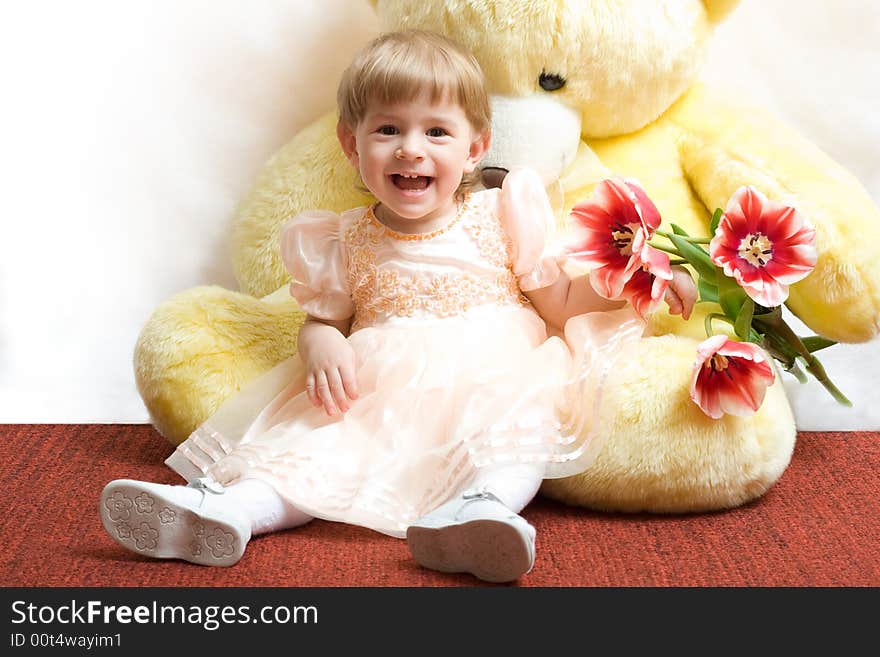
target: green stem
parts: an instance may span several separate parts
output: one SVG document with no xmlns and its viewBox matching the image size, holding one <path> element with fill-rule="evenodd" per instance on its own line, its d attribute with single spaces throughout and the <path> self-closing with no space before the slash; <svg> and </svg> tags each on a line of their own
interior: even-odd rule
<svg viewBox="0 0 880 657">
<path fill-rule="evenodd" d="M 708 244 L 711 242 L 711 238 L 700 238 L 681 235 L 676 236 L 693 244 Z M 654 234 L 669 238 L 670 238 L 671 234 L 665 231 L 656 230 Z"/>
<path fill-rule="evenodd" d="M 719 319 L 727 323 L 732 326 L 734 325 L 733 321 L 729 319 L 726 315 L 719 313 L 710 313 L 705 317 L 704 322 L 704 326 L 707 337 L 711 337 L 714 333 L 712 329 L 712 319 Z"/>
<path fill-rule="evenodd" d="M 715 319 L 721 320 L 735 328 L 735 322 L 726 315 L 722 313 L 709 313 L 704 320 L 704 327 L 707 337 L 714 335 L 711 322 Z M 749 342 L 761 345 L 761 337 L 754 329 L 750 328 Z"/>
<path fill-rule="evenodd" d="M 785 343 L 796 352 L 803 361 L 807 372 L 819 381 L 838 403 L 847 406 L 852 406 L 851 402 L 836 386 L 829 378 L 824 368 L 820 362 L 807 348 L 800 339 L 781 317 L 781 311 L 778 307 L 771 313 L 754 317 L 755 323 L 766 330 L 764 335 L 771 335 L 774 339 Z"/>
<path fill-rule="evenodd" d="M 661 251 L 674 255 L 681 257 L 683 255 L 676 248 L 659 245 L 649 241 L 648 244 L 654 248 Z"/>
<path fill-rule="evenodd" d="M 681 259 L 671 259 L 669 264 L 672 266 L 677 265 L 684 265 L 689 264 L 687 260 Z"/>
<path fill-rule="evenodd" d="M 791 367 L 786 370 L 795 376 L 799 383 L 803 384 L 807 382 L 807 377 L 804 373 L 800 368 L 796 362 L 791 365 Z"/>
<path fill-rule="evenodd" d="M 761 344 L 771 355 L 775 359 L 780 362 L 786 371 L 791 371 L 796 365 L 797 353 L 783 340 L 773 332 L 766 332 L 763 341 Z"/>
</svg>

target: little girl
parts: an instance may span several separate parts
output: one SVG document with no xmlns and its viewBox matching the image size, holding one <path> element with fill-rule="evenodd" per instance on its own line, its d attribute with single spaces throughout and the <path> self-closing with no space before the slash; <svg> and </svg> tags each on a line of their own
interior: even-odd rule
<svg viewBox="0 0 880 657">
<path fill-rule="evenodd" d="M 445 572 L 469 572 L 487 581 L 511 581 L 532 569 L 536 530 L 517 513 L 534 497 L 543 478 L 571 475 L 584 469 L 597 450 L 591 429 L 601 375 L 627 340 L 641 335 L 640 323 L 600 312 L 568 321 L 565 340 L 547 335 L 547 325 L 561 328 L 569 317 L 620 306 L 597 296 L 585 279 L 570 280 L 550 253 L 546 237 L 555 220 L 539 179 L 527 170 L 510 172 L 500 189 L 471 192 L 475 170 L 489 144 L 490 111 L 481 70 L 472 55 L 439 35 L 413 31 L 384 35 L 363 49 L 343 76 L 338 95 L 338 139 L 346 155 L 378 202 L 342 213 L 304 212 L 284 226 L 281 241 L 283 259 L 293 278 L 290 291 L 309 316 L 298 336 L 298 354 L 246 387 L 179 446 L 166 463 L 191 483 L 184 487 L 118 479 L 104 487 L 100 508 L 104 528 L 123 546 L 141 554 L 226 567 L 238 562 L 251 536 L 301 525 L 316 517 L 361 525 L 405 540 L 418 564 Z M 671 293 L 670 307 L 690 313 L 685 294 Z"/>
</svg>

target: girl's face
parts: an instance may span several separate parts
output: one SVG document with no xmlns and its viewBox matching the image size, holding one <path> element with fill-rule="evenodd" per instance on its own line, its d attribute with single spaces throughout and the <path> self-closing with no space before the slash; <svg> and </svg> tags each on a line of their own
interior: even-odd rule
<svg viewBox="0 0 880 657">
<path fill-rule="evenodd" d="M 365 185 L 381 203 L 381 218 L 390 228 L 404 232 L 425 232 L 441 226 L 454 215 L 456 208 L 454 196 L 464 174 L 472 172 L 489 147 L 489 134 L 476 135 L 462 108 L 457 103 L 445 101 L 433 103 L 426 94 L 413 101 L 391 105 L 374 102 L 354 131 L 340 123 L 337 130 L 340 142 L 349 160 L 359 171 Z"/>
</svg>

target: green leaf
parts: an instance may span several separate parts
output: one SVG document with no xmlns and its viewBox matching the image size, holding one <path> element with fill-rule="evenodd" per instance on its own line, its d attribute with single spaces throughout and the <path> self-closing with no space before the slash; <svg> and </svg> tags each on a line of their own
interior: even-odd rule
<svg viewBox="0 0 880 657">
<path fill-rule="evenodd" d="M 702 302 L 711 302 L 718 303 L 718 290 L 717 286 L 710 284 L 703 277 L 698 277 L 699 300 Z"/>
<path fill-rule="evenodd" d="M 814 335 L 802 339 L 803 344 L 805 345 L 810 353 L 835 345 L 838 342 Z"/>
<path fill-rule="evenodd" d="M 720 222 L 720 220 L 723 214 L 723 210 L 721 208 L 717 208 L 714 213 L 710 223 L 710 235 L 714 236 Z"/>
<path fill-rule="evenodd" d="M 695 269 L 702 279 L 704 277 L 709 284 L 716 284 L 716 278 L 725 278 L 722 276 L 718 276 L 716 267 L 712 262 L 708 254 L 704 249 L 689 242 L 677 234 L 668 236 L 683 258 L 687 260 Z"/>
<path fill-rule="evenodd" d="M 688 236 L 688 233 L 682 228 L 676 224 L 672 223 L 671 226 L 672 229 L 674 234 L 684 236 Z"/>
<path fill-rule="evenodd" d="M 754 309 L 754 303 L 748 296 L 743 303 L 735 320 L 734 329 L 737 336 L 744 340 L 749 340 L 751 331 L 751 325 Z"/>
<path fill-rule="evenodd" d="M 717 283 L 719 295 L 719 304 L 724 312 L 734 323 L 738 317 L 743 306 L 748 298 L 744 291 L 733 278 L 720 274 L 717 278 Z"/>
</svg>

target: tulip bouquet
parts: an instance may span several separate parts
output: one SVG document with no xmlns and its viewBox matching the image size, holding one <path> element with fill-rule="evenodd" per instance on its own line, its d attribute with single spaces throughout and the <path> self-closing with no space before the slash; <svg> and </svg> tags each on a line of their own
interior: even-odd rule
<svg viewBox="0 0 880 657">
<path fill-rule="evenodd" d="M 670 232 L 660 230 L 661 215 L 646 193 L 635 181 L 613 178 L 600 182 L 591 199 L 572 208 L 573 239 L 567 249 L 570 256 L 590 267 L 590 283 L 604 298 L 627 300 L 642 318 L 662 302 L 676 265 L 689 265 L 695 274 L 700 302 L 717 304 L 721 312 L 708 313 L 705 318 L 706 339 L 698 346 L 690 390 L 691 399 L 709 416 L 718 420 L 723 414 L 748 415 L 760 408 L 767 387 L 776 379 L 766 353 L 803 382 L 807 380 L 805 372 L 816 378 L 840 404 L 852 405 L 829 379 L 814 352 L 836 343 L 819 336 L 799 337 L 782 318 L 781 306 L 787 299 L 789 286 L 809 275 L 817 260 L 814 229 L 795 208 L 769 200 L 755 188 L 741 187 L 730 199 L 725 210 L 716 209 L 710 224 L 711 237 L 693 237 L 673 223 Z M 714 334 L 719 321 L 730 325 L 726 333 Z"/>
</svg>

